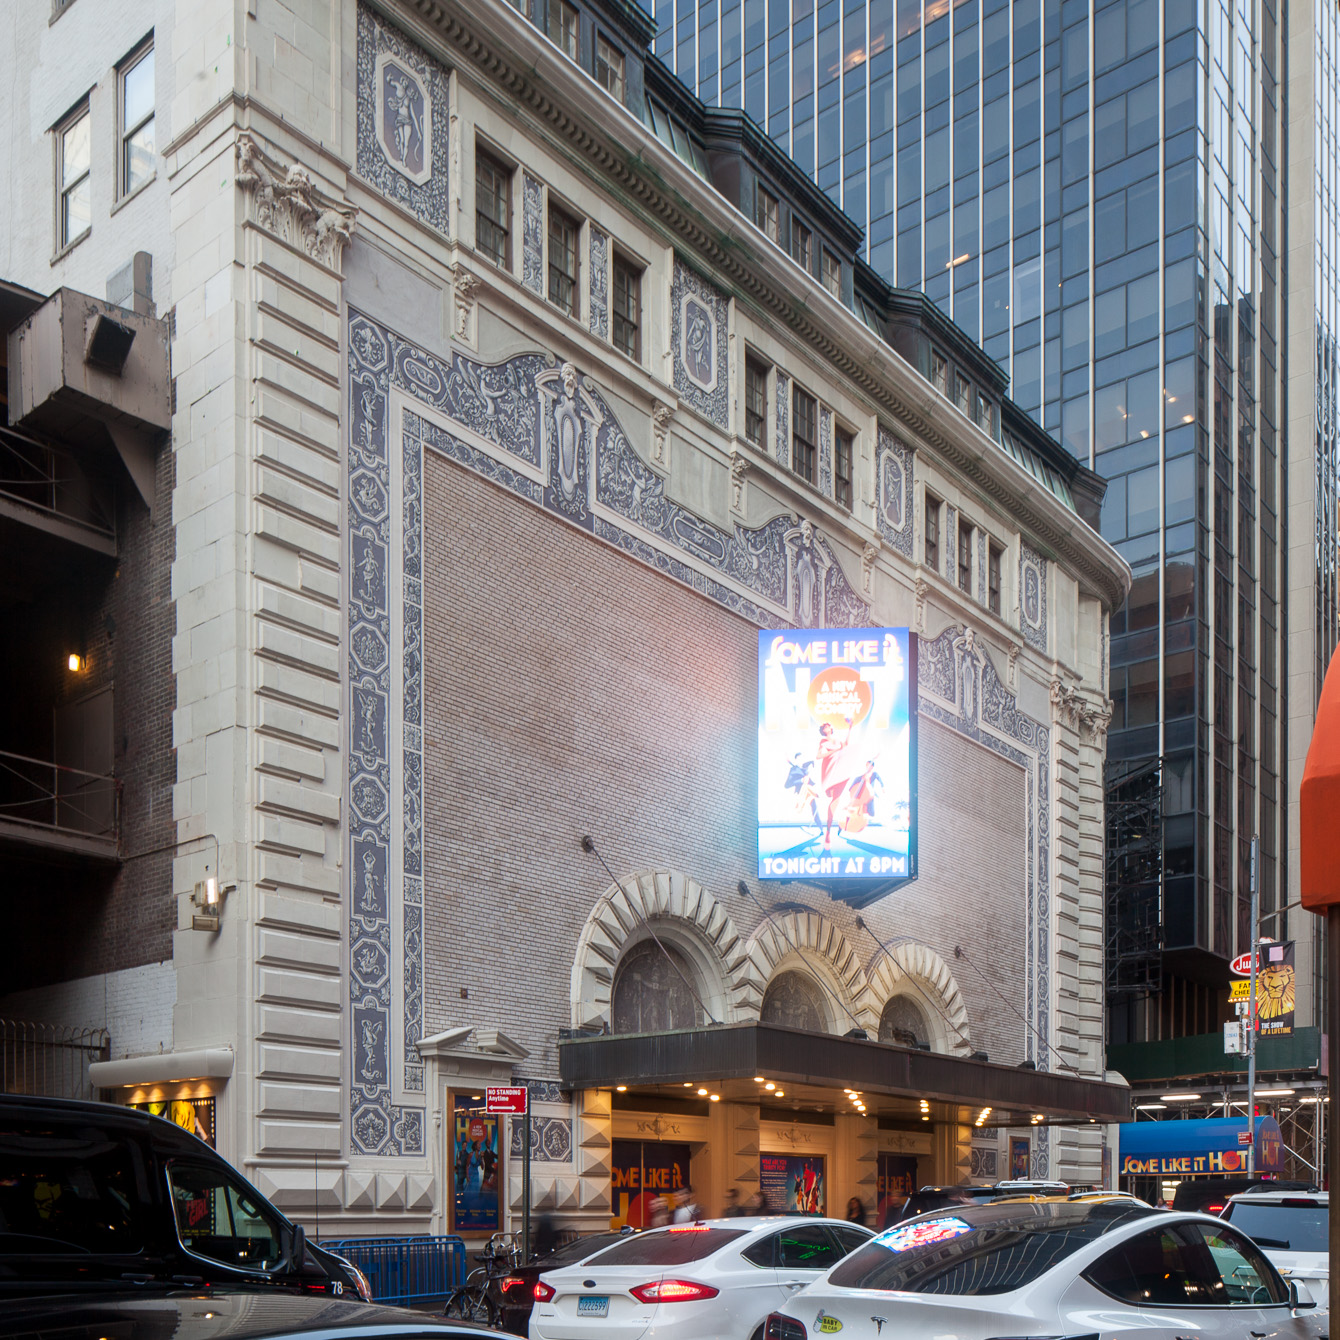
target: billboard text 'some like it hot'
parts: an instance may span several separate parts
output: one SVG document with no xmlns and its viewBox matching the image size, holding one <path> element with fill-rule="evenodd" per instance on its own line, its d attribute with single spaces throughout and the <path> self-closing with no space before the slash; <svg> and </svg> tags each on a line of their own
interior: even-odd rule
<svg viewBox="0 0 1340 1340">
<path fill-rule="evenodd" d="M 913 772 L 915 754 L 911 634 L 906 628 L 764 631 L 759 633 L 759 739 L 758 806 L 759 877 L 776 879 L 847 880 L 891 880 L 910 877 L 915 850 Z"/>
</svg>

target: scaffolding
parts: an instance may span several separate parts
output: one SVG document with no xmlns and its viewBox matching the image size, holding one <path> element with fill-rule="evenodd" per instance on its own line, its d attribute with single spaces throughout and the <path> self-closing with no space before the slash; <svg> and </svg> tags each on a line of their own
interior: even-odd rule
<svg viewBox="0 0 1340 1340">
<path fill-rule="evenodd" d="M 1161 762 L 1109 762 L 1105 777 L 1105 992 L 1109 1010 L 1158 994 L 1162 984 L 1163 919 L 1162 914 L 1162 782 Z"/>
</svg>

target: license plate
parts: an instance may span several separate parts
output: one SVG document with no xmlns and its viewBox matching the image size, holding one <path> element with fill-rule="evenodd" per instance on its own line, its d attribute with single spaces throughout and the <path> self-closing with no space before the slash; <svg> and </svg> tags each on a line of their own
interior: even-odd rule
<svg viewBox="0 0 1340 1340">
<path fill-rule="evenodd" d="M 577 1315 L 584 1316 L 604 1317 L 608 1315 L 609 1296 L 583 1296 L 577 1300 Z"/>
</svg>

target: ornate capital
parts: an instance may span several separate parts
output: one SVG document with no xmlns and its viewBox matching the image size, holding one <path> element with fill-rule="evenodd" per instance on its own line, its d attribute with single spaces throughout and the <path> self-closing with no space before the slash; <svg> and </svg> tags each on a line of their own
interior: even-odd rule
<svg viewBox="0 0 1340 1340">
<path fill-rule="evenodd" d="M 338 270 L 344 245 L 350 240 L 358 210 L 322 192 L 313 183 L 307 169 L 297 163 L 286 168 L 266 154 L 248 132 L 242 132 L 237 140 L 237 183 L 250 200 L 250 215 L 259 227 L 269 231 L 324 265 Z"/>
<path fill-rule="evenodd" d="M 1113 706 L 1110 700 L 1104 698 L 1094 702 L 1085 702 L 1079 709 L 1079 722 L 1081 733 L 1091 737 L 1093 744 L 1100 749 L 1105 747 L 1107 733 L 1113 714 Z"/>
</svg>

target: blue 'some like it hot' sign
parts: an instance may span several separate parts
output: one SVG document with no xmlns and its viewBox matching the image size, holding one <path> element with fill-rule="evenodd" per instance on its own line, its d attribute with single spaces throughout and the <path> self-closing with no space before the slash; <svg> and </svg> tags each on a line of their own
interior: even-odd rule
<svg viewBox="0 0 1340 1340">
<path fill-rule="evenodd" d="M 758 874 L 761 879 L 894 880 L 911 876 L 915 840 L 912 636 L 907 628 L 833 629 L 759 632 Z"/>
</svg>

